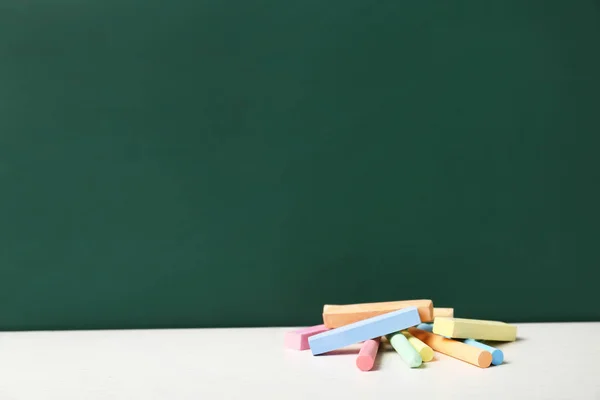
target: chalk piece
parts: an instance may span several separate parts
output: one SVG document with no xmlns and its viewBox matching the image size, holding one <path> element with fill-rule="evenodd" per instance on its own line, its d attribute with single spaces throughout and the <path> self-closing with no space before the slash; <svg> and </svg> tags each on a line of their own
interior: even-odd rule
<svg viewBox="0 0 600 400">
<path fill-rule="evenodd" d="M 515 341 L 517 330 L 516 326 L 501 322 L 469 319 L 449 318 L 440 317 L 435 319 L 433 327 L 433 333 L 453 338 L 481 340 L 508 341 Z"/>
<path fill-rule="evenodd" d="M 423 362 L 428 362 L 432 360 L 434 356 L 433 350 L 427 345 L 417 338 L 412 335 L 407 331 L 402 331 L 402 333 L 413 347 L 417 351 L 421 357 Z"/>
<path fill-rule="evenodd" d="M 433 315 L 434 319 L 438 317 L 454 317 L 454 309 L 452 308 L 440 308 L 434 307 L 433 311 Z"/>
<path fill-rule="evenodd" d="M 308 341 L 308 337 L 330 330 L 322 324 L 320 325 L 300 329 L 293 331 L 286 332 L 284 340 L 284 344 L 286 348 L 297 350 L 306 350 L 310 348 Z"/>
<path fill-rule="evenodd" d="M 406 337 L 400 332 L 386 336 L 392 346 L 400 356 L 407 365 L 412 368 L 416 368 L 420 366 L 423 361 L 421 356 L 417 350 L 411 345 Z"/>
<path fill-rule="evenodd" d="M 380 342 L 379 338 L 365 340 L 362 345 L 358 357 L 357 355 L 356 363 L 357 367 L 362 371 L 368 371 L 372 369 L 376 358 L 379 347 Z"/>
<path fill-rule="evenodd" d="M 341 348 L 352 344 L 382 336 L 417 325 L 421 322 L 418 311 L 416 307 L 409 307 L 396 311 L 387 313 L 363 320 L 318 334 L 309 338 L 309 344 L 313 355 L 317 355 Z"/>
<path fill-rule="evenodd" d="M 336 328 L 360 321 L 369 318 L 409 307 L 417 307 L 421 321 L 433 321 L 433 304 L 431 300 L 408 300 L 404 301 L 368 303 L 345 305 L 324 305 L 323 310 L 323 321 L 325 326 L 329 328 Z"/>
<path fill-rule="evenodd" d="M 431 333 L 432 331 L 433 333 L 433 324 L 429 323 L 422 323 L 418 325 L 417 328 Z"/>
<path fill-rule="evenodd" d="M 499 349 L 471 339 L 467 339 L 463 341 L 466 344 L 477 347 L 481 349 L 486 350 L 490 352 L 492 356 L 492 365 L 499 365 L 503 363 L 504 356 L 502 351 Z"/>
<path fill-rule="evenodd" d="M 428 332 L 414 328 L 409 328 L 408 330 L 411 334 L 419 339 L 429 346 L 434 350 L 482 368 L 487 368 L 491 364 L 492 356 L 489 351 L 472 346 Z"/>
</svg>

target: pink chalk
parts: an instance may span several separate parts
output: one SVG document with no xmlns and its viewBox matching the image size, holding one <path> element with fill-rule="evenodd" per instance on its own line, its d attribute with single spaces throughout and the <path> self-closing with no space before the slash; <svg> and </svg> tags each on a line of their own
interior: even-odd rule
<svg viewBox="0 0 600 400">
<path fill-rule="evenodd" d="M 374 339 L 366 340 L 363 344 L 357 357 L 356 362 L 357 367 L 362 371 L 368 371 L 372 369 L 376 358 L 380 342 L 379 338 Z"/>
<path fill-rule="evenodd" d="M 284 345 L 287 348 L 298 350 L 306 350 L 310 348 L 308 341 L 308 337 L 330 330 L 322 324 L 316 326 L 304 328 L 298 330 L 287 332 L 285 335 Z"/>
</svg>

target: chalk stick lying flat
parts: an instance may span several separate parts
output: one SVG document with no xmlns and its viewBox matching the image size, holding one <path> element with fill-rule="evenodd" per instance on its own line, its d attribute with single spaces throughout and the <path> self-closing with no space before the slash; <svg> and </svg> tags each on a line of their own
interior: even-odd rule
<svg viewBox="0 0 600 400">
<path fill-rule="evenodd" d="M 463 341 L 466 344 L 477 347 L 481 349 L 486 350 L 490 352 L 492 356 L 492 365 L 499 365 L 503 363 L 504 356 L 501 350 L 485 344 L 471 339 L 467 339 Z"/>
<path fill-rule="evenodd" d="M 380 338 L 365 340 L 362 345 L 358 357 L 357 355 L 356 363 L 357 367 L 362 371 L 368 371 L 372 369 L 376 358 L 380 343 Z"/>
<path fill-rule="evenodd" d="M 428 362 L 432 360 L 434 356 L 433 350 L 427 345 L 417 338 L 412 335 L 407 331 L 402 331 L 402 333 L 415 350 L 418 352 L 421 357 L 423 362 Z"/>
<path fill-rule="evenodd" d="M 406 337 L 402 333 L 398 332 L 398 333 L 387 335 L 388 340 L 392 346 L 400 356 L 405 363 L 412 368 L 417 368 L 421 365 L 423 361 L 421 356 L 417 350 L 411 345 Z"/>
<path fill-rule="evenodd" d="M 434 350 L 482 368 L 487 368 L 491 364 L 492 356 L 490 352 L 473 346 L 470 346 L 466 344 L 415 328 L 409 328 L 408 330 L 411 334 L 419 339 L 429 346 Z"/>
<path fill-rule="evenodd" d="M 434 307 L 433 312 L 434 319 L 438 317 L 454 317 L 454 309 L 452 308 L 440 308 Z"/>
<path fill-rule="evenodd" d="M 330 330 L 322 324 L 316 326 L 305 328 L 300 329 L 293 331 L 286 332 L 284 340 L 284 344 L 286 348 L 297 350 L 306 350 L 310 348 L 308 341 L 308 337 Z"/>
<path fill-rule="evenodd" d="M 433 333 L 449 337 L 465 339 L 469 338 L 477 340 L 515 341 L 517 329 L 515 326 L 501 322 L 469 319 L 449 318 L 440 317 L 435 319 L 433 327 Z"/>
<path fill-rule="evenodd" d="M 380 315 L 324 332 L 309 338 L 309 344 L 313 355 L 317 355 L 341 348 L 355 343 L 382 336 L 414 326 L 420 323 L 419 313 L 416 307 L 410 307 L 400 310 Z"/>
<path fill-rule="evenodd" d="M 417 328 L 431 333 L 433 332 L 433 324 L 429 323 L 422 323 L 418 325 L 417 324 Z"/>
<path fill-rule="evenodd" d="M 323 317 L 324 325 L 329 328 L 336 328 L 379 315 L 395 311 L 409 307 L 417 307 L 420 317 L 422 321 L 433 321 L 433 304 L 431 300 L 409 300 L 404 301 L 368 303 L 345 305 L 325 305 L 323 309 Z"/>
</svg>

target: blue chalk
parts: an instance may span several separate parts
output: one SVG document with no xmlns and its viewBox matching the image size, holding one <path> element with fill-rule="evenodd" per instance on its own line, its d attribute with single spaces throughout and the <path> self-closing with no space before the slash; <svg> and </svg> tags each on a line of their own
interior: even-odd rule
<svg viewBox="0 0 600 400">
<path fill-rule="evenodd" d="M 503 357 L 504 359 L 503 352 L 499 349 L 495 348 L 474 340 L 472 339 L 465 339 L 463 343 L 480 348 L 486 350 L 490 352 L 492 356 L 492 365 L 499 365 L 503 363 Z"/>
<path fill-rule="evenodd" d="M 384 314 L 347 325 L 309 337 L 309 344 L 313 355 L 321 354 L 366 340 L 382 336 L 414 326 L 420 323 L 421 321 L 416 307 L 410 307 Z"/>
</svg>

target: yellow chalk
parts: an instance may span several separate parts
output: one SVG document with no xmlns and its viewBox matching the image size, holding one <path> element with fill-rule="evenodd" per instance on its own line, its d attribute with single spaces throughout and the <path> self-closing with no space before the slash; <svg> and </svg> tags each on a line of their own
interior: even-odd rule
<svg viewBox="0 0 600 400">
<path fill-rule="evenodd" d="M 412 335 L 407 331 L 402 331 L 402 334 L 406 337 L 408 341 L 415 349 L 419 353 L 421 357 L 423 362 L 428 362 L 432 360 L 434 356 L 433 350 L 426 344 L 417 338 Z"/>
<path fill-rule="evenodd" d="M 438 317 L 434 319 L 433 329 L 433 333 L 447 337 L 480 340 L 507 341 L 516 341 L 517 327 L 503 322 L 468 319 Z"/>
<path fill-rule="evenodd" d="M 441 317 L 454 317 L 454 309 L 452 308 L 444 308 L 434 307 L 433 312 L 434 318 Z"/>
</svg>

